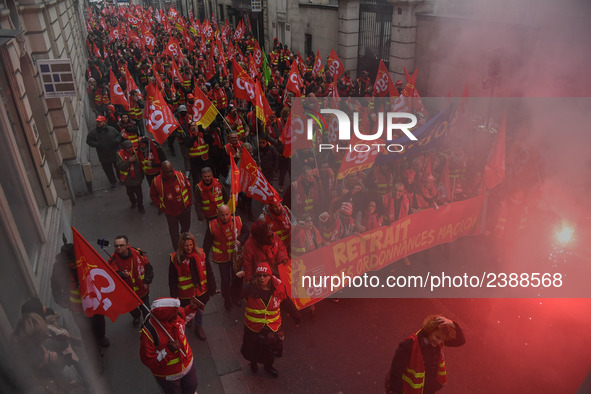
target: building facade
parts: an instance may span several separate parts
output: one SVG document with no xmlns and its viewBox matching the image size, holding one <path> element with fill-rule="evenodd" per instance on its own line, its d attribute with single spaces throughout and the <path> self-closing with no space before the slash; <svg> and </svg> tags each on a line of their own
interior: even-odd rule
<svg viewBox="0 0 591 394">
<path fill-rule="evenodd" d="M 0 177 L 0 250 L 2 260 L 3 274 L 0 278 L 0 337 L 6 340 L 20 314 L 20 305 L 32 296 L 39 295 L 46 303 L 50 298 L 50 278 L 54 257 L 58 252 L 64 236 L 71 242 L 70 209 L 76 195 L 85 193 L 87 183 L 82 174 L 82 163 L 88 163 L 89 150 L 84 142 L 88 131 L 90 115 L 86 90 L 85 71 L 87 61 L 83 4 L 76 0 L 23 1 L 1 0 L 0 5 L 0 121 L 0 133 L 3 142 L 0 146 L 0 162 L 2 166 Z M 46 59 L 71 59 L 71 85 L 76 87 L 75 95 L 70 97 L 46 98 L 38 64 Z"/>
</svg>

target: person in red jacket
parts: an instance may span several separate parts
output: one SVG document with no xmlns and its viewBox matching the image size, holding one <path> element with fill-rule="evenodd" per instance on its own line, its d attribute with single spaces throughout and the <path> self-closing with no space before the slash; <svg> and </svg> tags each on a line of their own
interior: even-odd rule
<svg viewBox="0 0 591 394">
<path fill-rule="evenodd" d="M 406 191 L 404 184 L 400 182 L 396 182 L 390 191 L 383 196 L 383 203 L 386 213 L 386 224 L 392 223 L 409 215 L 410 211 L 410 203 L 411 199 Z"/>
<path fill-rule="evenodd" d="M 244 226 L 241 218 L 237 215 L 233 217 L 230 208 L 224 204 L 218 207 L 218 216 L 215 220 L 209 221 L 203 242 L 203 250 L 207 256 L 212 250 L 212 261 L 218 265 L 221 281 L 221 292 L 224 299 L 224 306 L 227 311 L 230 311 L 233 301 L 238 307 L 240 304 L 239 299 L 233 293 L 232 288 L 242 284 L 234 273 L 234 266 L 238 261 L 237 255 L 248 236 L 247 226 Z"/>
<path fill-rule="evenodd" d="M 154 278 L 153 268 L 146 255 L 142 250 L 130 246 L 128 237 L 125 235 L 117 235 L 114 240 L 114 245 L 115 251 L 109 260 L 110 265 L 138 296 L 142 300 L 145 305 L 149 305 L 149 286 Z M 133 318 L 133 326 L 138 327 L 140 323 L 140 312 L 146 317 L 146 309 L 142 308 L 136 308 L 130 312 Z"/>
<path fill-rule="evenodd" d="M 178 248 L 179 232 L 179 224 L 181 233 L 188 232 L 190 227 L 191 219 L 192 191 L 190 183 L 182 172 L 175 171 L 171 161 L 164 161 L 161 166 L 161 174 L 154 179 L 150 188 L 150 196 L 154 204 L 166 215 L 172 244 L 174 249 Z"/>
<path fill-rule="evenodd" d="M 159 298 L 152 303 L 151 316 L 141 329 L 140 336 L 140 356 L 142 363 L 149 368 L 163 392 L 167 394 L 180 393 L 187 394 L 195 392 L 198 384 L 196 371 L 193 362 L 193 355 L 185 334 L 185 324 L 194 318 L 198 303 L 195 298 L 187 307 L 181 307 L 179 299 L 171 298 Z"/>
<path fill-rule="evenodd" d="M 180 299 L 181 306 L 186 306 L 190 304 L 192 299 L 195 297 L 199 300 L 202 306 L 197 309 L 195 316 L 195 332 L 201 340 L 205 340 L 206 336 L 202 328 L 203 309 L 210 297 L 215 294 L 216 286 L 214 277 L 209 260 L 202 249 L 197 246 L 195 238 L 192 233 L 183 233 L 180 237 L 178 249 L 174 252 L 170 254 L 169 275 L 169 289 L 171 297 Z"/>
<path fill-rule="evenodd" d="M 424 320 L 422 329 L 409 337 L 399 344 L 391 365 L 386 381 L 386 392 L 390 394 L 397 393 L 409 394 L 413 393 L 432 394 L 441 389 L 447 382 L 446 366 L 442 346 L 455 347 L 461 346 L 466 342 L 463 333 L 458 323 L 439 315 L 431 315 Z"/>
<path fill-rule="evenodd" d="M 279 277 L 278 264 L 287 264 L 290 260 L 285 247 L 280 238 L 272 231 L 264 220 L 259 219 L 251 225 L 251 235 L 244 245 L 243 258 L 244 281 L 249 282 L 254 274 L 255 266 L 260 262 L 268 262 L 272 268 L 275 275 Z"/>
<path fill-rule="evenodd" d="M 291 212 L 287 206 L 283 205 L 280 196 L 273 196 L 269 202 L 269 204 L 264 207 L 262 212 L 260 218 L 264 220 L 272 231 L 279 236 L 285 246 L 289 255 L 291 247 L 291 241 L 292 217 Z"/>
<path fill-rule="evenodd" d="M 204 167 L 201 171 L 201 180 L 195 187 L 195 208 L 199 221 L 210 221 L 216 219 L 218 215 L 218 207 L 226 202 L 229 197 L 227 192 L 218 179 L 214 178 L 212 169 L 209 167 Z"/>
<path fill-rule="evenodd" d="M 243 296 L 246 301 L 244 333 L 241 354 L 250 362 L 250 366 L 253 373 L 258 372 L 258 363 L 263 363 L 266 371 L 272 376 L 277 378 L 279 374 L 273 365 L 275 357 L 281 357 L 283 353 L 283 333 L 281 329 L 281 308 L 286 309 L 298 327 L 300 320 L 300 314 L 287 293 L 287 289 L 280 279 L 273 275 L 269 263 L 263 262 L 257 266 L 251 283 L 244 287 Z"/>
</svg>

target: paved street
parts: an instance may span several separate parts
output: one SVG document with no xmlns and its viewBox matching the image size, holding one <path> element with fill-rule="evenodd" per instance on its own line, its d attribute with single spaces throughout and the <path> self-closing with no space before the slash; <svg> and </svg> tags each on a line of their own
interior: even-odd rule
<svg viewBox="0 0 591 394">
<path fill-rule="evenodd" d="M 192 332 L 188 335 L 194 353 L 199 382 L 198 393 L 383 393 L 384 378 L 398 343 L 419 328 L 423 318 L 429 313 L 442 313 L 462 324 L 467 340 L 466 346 L 446 350 L 449 380 L 445 393 L 513 393 L 574 392 L 582 383 L 591 365 L 591 336 L 587 333 L 591 322 L 591 302 L 587 300 L 485 299 L 342 299 L 338 304 L 325 299 L 317 305 L 317 316 L 313 320 L 309 311 L 303 311 L 303 321 L 298 329 L 288 317 L 283 321 L 286 334 L 284 357 L 275 362 L 281 376 L 277 379 L 270 378 L 262 369 L 254 376 L 239 352 L 243 327 L 243 311 L 235 307 L 228 313 L 223 308 L 222 298 L 218 294 L 207 306 L 203 326 L 208 340 L 200 341 Z M 156 208 L 148 205 L 147 186 L 144 190 L 147 210 L 145 216 L 130 208 L 123 185 L 111 192 L 102 170 L 96 164 L 96 153 L 91 154 L 95 179 L 93 195 L 77 199 L 73 212 L 74 226 L 94 245 L 98 237 L 112 240 L 116 234 L 128 234 L 131 244 L 146 250 L 155 270 L 155 279 L 151 289 L 151 299 L 168 295 L 167 278 L 170 242 L 164 216 L 156 216 Z M 158 389 L 148 369 L 141 364 L 139 357 L 139 336 L 128 315 L 122 315 L 115 323 L 107 322 L 107 334 L 112 344 L 104 353 L 104 391 L 114 393 L 159 393 Z M 424 264 L 434 264 L 448 254 L 450 261 L 464 253 L 477 253 L 475 243 L 463 241 L 446 250 L 441 248 L 410 257 L 413 270 Z M 204 226 L 194 216 L 191 230 L 201 240 L 204 234 Z M 396 262 L 383 271 L 402 273 L 410 268 Z M 173 162 L 180 165 L 178 155 Z"/>
</svg>

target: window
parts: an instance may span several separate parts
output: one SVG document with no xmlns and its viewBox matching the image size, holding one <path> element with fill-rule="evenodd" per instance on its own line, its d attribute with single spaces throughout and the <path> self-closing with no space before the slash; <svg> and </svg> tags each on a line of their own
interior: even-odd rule
<svg viewBox="0 0 591 394">
<path fill-rule="evenodd" d="M 305 34 L 305 56 L 306 56 L 313 51 L 312 48 L 312 35 L 310 34 Z"/>
</svg>

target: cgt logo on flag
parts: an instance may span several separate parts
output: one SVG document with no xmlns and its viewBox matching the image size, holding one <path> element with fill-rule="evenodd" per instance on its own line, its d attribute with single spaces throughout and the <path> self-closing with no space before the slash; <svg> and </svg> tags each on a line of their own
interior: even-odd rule
<svg viewBox="0 0 591 394">
<path fill-rule="evenodd" d="M 86 295 L 82 299 L 82 306 L 85 311 L 90 309 L 95 312 L 98 311 L 108 311 L 112 304 L 112 302 L 106 294 L 113 293 L 116 287 L 115 283 L 112 277 L 103 269 L 94 267 L 96 268 L 87 269 L 85 273 L 85 281 L 87 285 Z M 91 267 L 84 256 L 77 259 L 77 268 L 82 270 L 82 267 Z"/>
</svg>

